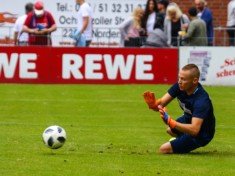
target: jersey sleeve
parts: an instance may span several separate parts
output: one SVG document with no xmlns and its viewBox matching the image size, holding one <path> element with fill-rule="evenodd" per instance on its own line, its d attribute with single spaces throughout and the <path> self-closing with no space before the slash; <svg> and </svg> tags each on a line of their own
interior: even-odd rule
<svg viewBox="0 0 235 176">
<path fill-rule="evenodd" d="M 208 99 L 210 98 L 201 98 L 199 97 L 195 102 L 193 108 L 192 117 L 201 118 L 199 119 L 204 119 L 210 116 L 211 104 L 210 100 Z"/>
<path fill-rule="evenodd" d="M 31 24 L 30 26 L 31 22 L 32 18 L 33 18 L 33 14 L 31 12 L 27 17 L 25 21 L 24 25 L 30 28 Z"/>
<path fill-rule="evenodd" d="M 87 6 L 83 6 L 85 7 L 81 9 L 82 18 L 83 17 L 89 17 L 89 10 Z"/>
<path fill-rule="evenodd" d="M 174 84 L 168 91 L 168 93 L 169 93 L 171 97 L 175 98 L 179 95 L 180 91 L 178 83 Z"/>
<path fill-rule="evenodd" d="M 19 23 L 19 18 L 18 18 L 15 23 L 13 29 L 14 32 L 20 32 Z"/>
<path fill-rule="evenodd" d="M 47 15 L 48 15 L 48 19 L 50 26 L 48 27 L 50 27 L 55 24 L 55 21 L 51 13 L 48 12 Z"/>
</svg>

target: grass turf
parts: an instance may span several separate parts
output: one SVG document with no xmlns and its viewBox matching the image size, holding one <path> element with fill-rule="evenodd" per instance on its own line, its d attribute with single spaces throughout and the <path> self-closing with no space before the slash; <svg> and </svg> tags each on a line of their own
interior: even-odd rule
<svg viewBox="0 0 235 176">
<path fill-rule="evenodd" d="M 143 101 L 141 94 L 146 90 L 156 91 L 158 96 L 163 95 L 169 86 L 153 85 L 124 85 L 126 86 L 81 85 L 0 85 L 0 175 L 9 176 L 48 176 L 61 175 L 65 176 L 86 175 L 105 175 L 109 176 L 116 175 L 183 175 L 187 176 L 198 175 L 230 175 L 235 175 L 235 113 L 234 109 L 235 105 L 235 87 L 205 87 L 210 95 L 214 105 L 217 121 L 216 134 L 214 140 L 207 146 L 185 155 L 163 155 L 156 152 L 161 144 L 170 139 L 165 132 L 166 127 L 156 113 L 149 110 Z M 46 127 L 55 124 L 60 125 L 65 128 L 68 138 L 65 145 L 61 149 L 55 150 L 51 150 L 45 147 L 41 139 L 41 134 Z M 181 112 L 175 100 L 168 108 L 170 114 L 174 117 L 180 116 Z"/>
</svg>

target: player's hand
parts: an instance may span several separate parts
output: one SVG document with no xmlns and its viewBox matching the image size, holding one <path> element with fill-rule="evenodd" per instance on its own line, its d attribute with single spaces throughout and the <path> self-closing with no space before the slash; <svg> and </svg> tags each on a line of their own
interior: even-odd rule
<svg viewBox="0 0 235 176">
<path fill-rule="evenodd" d="M 34 29 L 30 29 L 30 33 L 33 34 L 38 35 L 39 33 L 38 29 L 36 28 Z"/>
<path fill-rule="evenodd" d="M 74 30 L 71 35 L 70 37 L 74 39 L 75 40 L 79 40 L 80 38 L 82 33 L 78 30 Z"/>
<path fill-rule="evenodd" d="M 39 31 L 38 30 L 36 34 L 39 35 L 44 35 L 45 34 L 44 31 L 40 30 Z"/>
<path fill-rule="evenodd" d="M 160 114 L 160 115 L 162 119 L 165 123 L 165 124 L 169 125 L 170 128 L 174 129 L 176 126 L 176 121 L 170 117 L 166 111 L 166 110 L 165 106 L 164 109 L 160 104 L 158 107 Z"/>
<path fill-rule="evenodd" d="M 49 32 L 49 30 L 45 28 L 41 30 L 41 34 L 43 35 L 44 34 L 48 34 Z"/>
<path fill-rule="evenodd" d="M 155 94 L 153 92 L 147 91 L 145 92 L 144 92 L 143 96 L 145 101 L 147 104 L 150 110 L 151 109 L 158 111 L 158 106 L 161 102 L 160 98 L 158 101 L 155 97 Z"/>
</svg>

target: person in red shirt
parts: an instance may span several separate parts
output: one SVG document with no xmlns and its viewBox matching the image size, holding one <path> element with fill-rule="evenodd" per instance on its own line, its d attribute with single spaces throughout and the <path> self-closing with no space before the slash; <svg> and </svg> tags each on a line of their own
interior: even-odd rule
<svg viewBox="0 0 235 176">
<path fill-rule="evenodd" d="M 54 18 L 53 17 L 51 13 L 45 10 L 44 9 L 44 5 L 42 1 L 36 1 L 34 5 L 34 11 L 28 14 L 28 15 L 25 22 L 23 27 L 23 31 L 29 33 L 29 45 L 52 45 L 51 37 L 51 33 L 57 29 Z"/>
</svg>

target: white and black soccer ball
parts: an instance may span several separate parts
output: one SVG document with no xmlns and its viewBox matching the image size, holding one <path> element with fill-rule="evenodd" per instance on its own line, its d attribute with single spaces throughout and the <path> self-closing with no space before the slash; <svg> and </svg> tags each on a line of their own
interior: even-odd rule
<svg viewBox="0 0 235 176">
<path fill-rule="evenodd" d="M 45 129 L 42 135 L 43 141 L 46 146 L 52 149 L 57 149 L 63 146 L 66 140 L 66 134 L 65 130 L 61 127 L 56 125 L 52 126 L 51 126 Z"/>
</svg>

